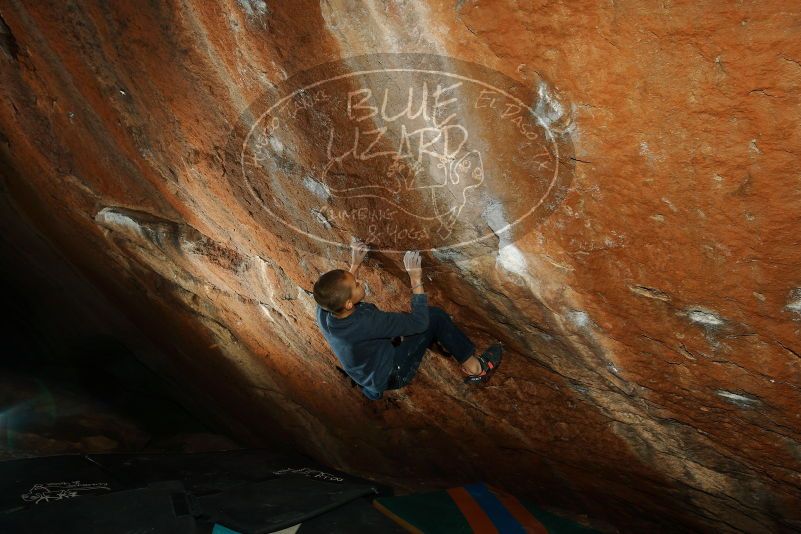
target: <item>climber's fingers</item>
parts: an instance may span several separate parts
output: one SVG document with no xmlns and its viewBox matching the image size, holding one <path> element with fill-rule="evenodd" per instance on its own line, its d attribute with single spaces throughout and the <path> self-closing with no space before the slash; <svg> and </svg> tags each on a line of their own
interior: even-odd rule
<svg viewBox="0 0 801 534">
<path fill-rule="evenodd" d="M 421 260 L 420 256 L 419 251 L 410 251 L 405 252 L 404 259 L 404 266 L 407 271 L 411 271 L 420 270 L 421 266 Z"/>
<path fill-rule="evenodd" d="M 351 241 L 351 247 L 355 255 L 359 255 L 364 256 L 369 252 L 370 247 L 360 239 L 358 237 L 352 236 Z"/>
</svg>

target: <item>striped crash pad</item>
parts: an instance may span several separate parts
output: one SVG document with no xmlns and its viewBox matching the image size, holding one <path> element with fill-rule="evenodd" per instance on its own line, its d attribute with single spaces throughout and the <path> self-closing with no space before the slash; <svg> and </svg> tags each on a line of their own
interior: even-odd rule
<svg viewBox="0 0 801 534">
<path fill-rule="evenodd" d="M 446 533 L 451 534 L 464 533 L 493 534 L 526 534 L 530 533 L 585 534 L 596 532 L 567 519 L 560 517 L 520 500 L 498 488 L 480 483 L 444 490 L 400 496 L 376 498 L 373 502 L 373 506 L 410 532 L 429 534 Z"/>
</svg>

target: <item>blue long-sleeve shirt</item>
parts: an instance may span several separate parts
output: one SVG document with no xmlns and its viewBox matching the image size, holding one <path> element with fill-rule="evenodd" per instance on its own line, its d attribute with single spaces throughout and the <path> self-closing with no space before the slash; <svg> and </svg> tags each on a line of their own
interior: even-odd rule
<svg viewBox="0 0 801 534">
<path fill-rule="evenodd" d="M 382 397 L 394 364 L 394 347 L 391 341 L 393 337 L 416 334 L 425 331 L 429 324 L 428 296 L 424 293 L 418 293 L 411 296 L 412 313 L 388 312 L 378 309 L 374 304 L 363 302 L 358 303 L 354 312 L 346 318 L 339 318 L 317 305 L 317 322 L 326 340 L 350 377 L 361 386 L 363 394 L 374 401 Z"/>
</svg>

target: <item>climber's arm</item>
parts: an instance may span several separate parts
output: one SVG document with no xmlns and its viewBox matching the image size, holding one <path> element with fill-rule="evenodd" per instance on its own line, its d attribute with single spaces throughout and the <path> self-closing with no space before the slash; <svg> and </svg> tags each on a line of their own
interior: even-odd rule
<svg viewBox="0 0 801 534">
<path fill-rule="evenodd" d="M 377 310 L 370 316 L 369 325 L 366 326 L 365 339 L 386 338 L 416 334 L 426 330 L 429 325 L 429 315 L 428 296 L 424 293 L 416 293 L 411 296 L 412 313 L 394 312 L 388 312 Z"/>
</svg>

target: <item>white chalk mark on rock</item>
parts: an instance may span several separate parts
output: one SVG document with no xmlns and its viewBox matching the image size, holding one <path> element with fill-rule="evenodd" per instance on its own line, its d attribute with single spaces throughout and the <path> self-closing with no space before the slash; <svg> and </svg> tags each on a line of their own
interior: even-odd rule
<svg viewBox="0 0 801 534">
<path fill-rule="evenodd" d="M 794 288 L 790 293 L 785 309 L 791 312 L 801 315 L 801 288 Z"/>
<path fill-rule="evenodd" d="M 271 147 L 276 154 L 281 154 L 284 150 L 284 146 L 282 142 L 276 136 L 272 135 L 269 138 L 269 143 Z"/>
<path fill-rule="evenodd" d="M 563 117 L 564 113 L 563 106 L 550 92 L 546 83 L 543 80 L 538 87 L 538 100 L 533 112 L 539 123 L 548 131 L 553 124 L 558 122 Z"/>
<path fill-rule="evenodd" d="M 498 261 L 507 271 L 514 272 L 521 275 L 527 273 L 527 263 L 523 254 L 514 244 L 509 244 L 499 249 Z"/>
<path fill-rule="evenodd" d="M 266 2 L 263 0 L 238 0 L 239 4 L 248 17 L 252 17 L 256 16 L 260 17 L 266 15 L 268 11 Z"/>
<path fill-rule="evenodd" d="M 687 310 L 687 316 L 691 321 L 702 325 L 706 327 L 716 327 L 723 326 L 726 321 L 719 315 L 715 312 L 698 308 L 695 308 Z"/>
<path fill-rule="evenodd" d="M 752 407 L 761 404 L 760 400 L 755 398 L 723 390 L 716 390 L 715 393 L 719 396 L 734 404 L 744 407 Z"/>
<path fill-rule="evenodd" d="M 328 201 L 330 197 L 330 191 L 326 185 L 316 180 L 309 176 L 305 176 L 303 182 L 305 188 L 314 194 L 319 198 L 324 201 Z"/>
<path fill-rule="evenodd" d="M 312 208 L 311 211 L 314 216 L 324 227 L 328 229 L 332 227 L 332 225 L 326 217 L 324 213 L 319 210 Z"/>
<path fill-rule="evenodd" d="M 501 203 L 494 199 L 487 205 L 487 207 L 482 214 L 483 218 L 494 232 L 499 237 L 498 252 L 496 259 L 496 263 L 501 265 L 502 268 L 509 272 L 513 272 L 520 275 L 525 275 L 528 271 L 527 263 L 523 252 L 511 242 L 509 231 L 510 227 L 503 210 Z"/>
<path fill-rule="evenodd" d="M 593 323 L 589 316 L 587 312 L 580 310 L 569 310 L 566 315 L 569 320 L 576 326 L 583 329 L 585 328 L 589 328 Z"/>
<path fill-rule="evenodd" d="M 132 217 L 111 207 L 105 207 L 99 211 L 95 217 L 95 221 L 109 229 L 113 229 L 137 238 L 147 239 L 145 232 L 141 225 Z"/>
</svg>

